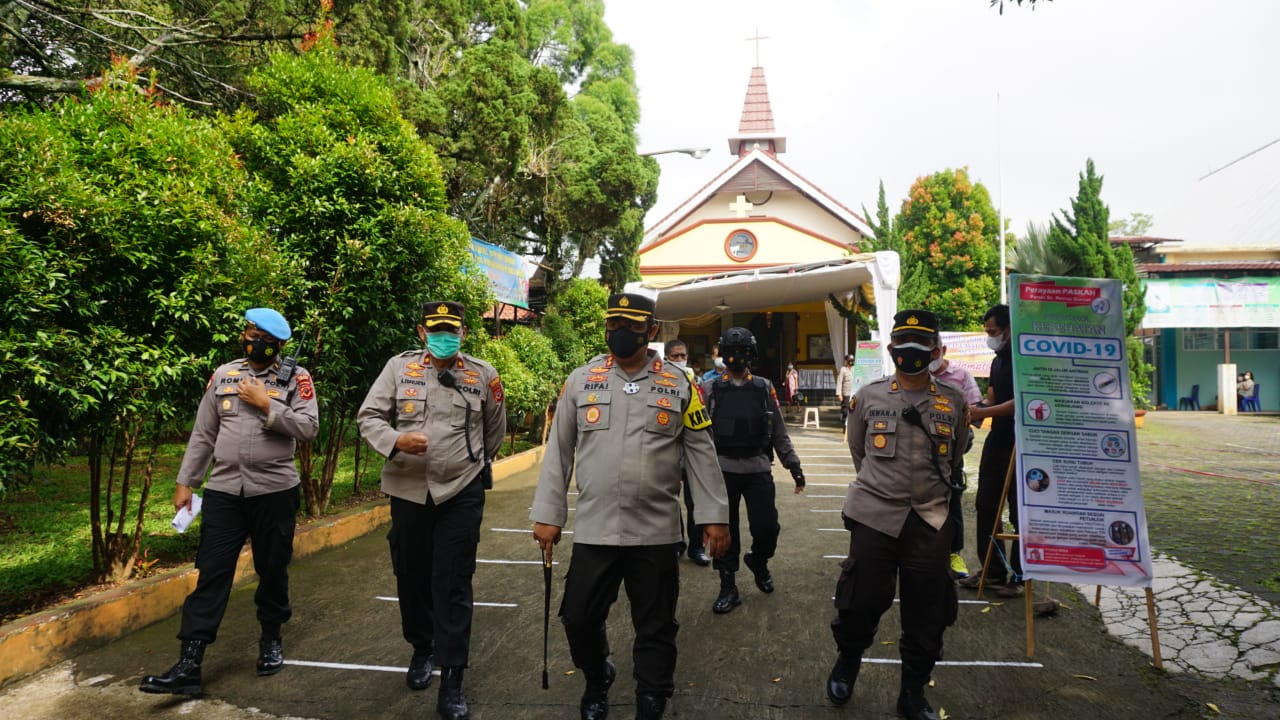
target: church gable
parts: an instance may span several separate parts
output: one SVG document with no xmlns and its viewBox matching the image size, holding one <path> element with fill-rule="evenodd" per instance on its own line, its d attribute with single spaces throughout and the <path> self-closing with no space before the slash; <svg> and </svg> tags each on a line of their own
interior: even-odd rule
<svg viewBox="0 0 1280 720">
<path fill-rule="evenodd" d="M 744 193 L 790 191 L 794 191 L 799 189 L 796 185 L 785 178 L 775 170 L 758 161 L 751 163 L 723 183 L 717 190 L 721 193 Z"/>
</svg>

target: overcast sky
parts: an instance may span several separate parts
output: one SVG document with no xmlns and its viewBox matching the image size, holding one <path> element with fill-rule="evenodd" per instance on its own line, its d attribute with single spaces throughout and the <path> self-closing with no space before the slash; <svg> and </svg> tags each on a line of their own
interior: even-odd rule
<svg viewBox="0 0 1280 720">
<path fill-rule="evenodd" d="M 966 167 L 1003 207 L 1012 230 L 1021 236 L 1029 220 L 1043 222 L 1070 202 L 1087 158 L 1092 157 L 1105 180 L 1102 194 L 1114 220 L 1138 211 L 1157 215 L 1200 176 L 1280 136 L 1280 0 L 1060 0 L 1038 3 L 1035 11 L 1008 3 L 1003 16 L 982 0 L 606 0 L 606 19 L 617 41 L 632 46 L 641 104 L 640 151 L 703 145 L 713 151 L 703 160 L 663 154 L 658 200 L 645 223 L 650 226 L 732 162 L 726 139 L 736 132 L 756 47 L 747 39 L 760 30 L 760 64 L 765 70 L 777 130 L 789 143 L 781 160 L 854 210 L 874 212 L 878 182 L 883 179 L 890 208 L 896 212 L 913 179 L 947 168 Z"/>
</svg>

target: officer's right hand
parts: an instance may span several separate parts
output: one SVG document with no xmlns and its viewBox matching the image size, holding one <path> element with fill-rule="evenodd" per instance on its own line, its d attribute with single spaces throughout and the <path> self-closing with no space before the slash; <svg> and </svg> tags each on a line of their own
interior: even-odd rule
<svg viewBox="0 0 1280 720">
<path fill-rule="evenodd" d="M 557 526 L 541 523 L 535 523 L 533 530 L 534 537 L 540 546 L 545 556 L 551 551 L 552 547 L 560 541 L 562 529 Z"/>
<path fill-rule="evenodd" d="M 401 452 L 416 455 L 420 455 L 425 454 L 428 446 L 428 440 L 426 434 L 419 432 L 406 432 L 399 435 L 396 440 L 395 444 L 395 448 Z"/>
<path fill-rule="evenodd" d="M 731 543 L 731 536 L 728 524 L 709 524 L 702 526 L 704 547 L 708 555 L 714 558 L 721 558 L 727 551 Z"/>
<path fill-rule="evenodd" d="M 192 500 L 192 491 L 190 487 L 180 484 L 176 484 L 173 502 L 175 511 L 185 507 L 190 511 Z"/>
</svg>

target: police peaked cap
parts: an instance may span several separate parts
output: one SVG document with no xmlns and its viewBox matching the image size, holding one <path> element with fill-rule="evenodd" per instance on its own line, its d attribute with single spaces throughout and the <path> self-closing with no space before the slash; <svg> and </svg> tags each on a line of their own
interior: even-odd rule
<svg viewBox="0 0 1280 720">
<path fill-rule="evenodd" d="M 937 315 L 929 311 L 921 309 L 907 309 L 894 314 L 893 327 L 890 337 L 897 337 L 901 335 L 915 334 L 936 339 L 938 335 L 940 323 Z"/>
<path fill-rule="evenodd" d="M 449 301 L 429 301 L 424 303 L 422 313 L 423 317 L 422 322 L 423 326 L 428 327 L 439 324 L 450 325 L 454 327 L 459 327 L 463 326 L 464 306 L 460 303 Z"/>
<path fill-rule="evenodd" d="M 629 320 L 646 322 L 653 320 L 656 304 L 652 298 L 636 293 L 617 293 L 609 296 L 605 319 L 617 317 L 624 318 Z"/>
<path fill-rule="evenodd" d="M 292 335 L 290 326 L 284 317 L 277 311 L 269 308 L 260 307 L 246 310 L 244 317 L 245 321 L 251 325 L 281 341 L 288 340 Z"/>
</svg>

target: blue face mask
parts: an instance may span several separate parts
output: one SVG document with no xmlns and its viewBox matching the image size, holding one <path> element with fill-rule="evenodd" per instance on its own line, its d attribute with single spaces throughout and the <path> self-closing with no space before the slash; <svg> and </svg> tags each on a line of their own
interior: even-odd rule
<svg viewBox="0 0 1280 720">
<path fill-rule="evenodd" d="M 427 333 L 427 347 L 432 357 L 442 359 L 451 358 L 458 353 L 462 339 L 461 335 L 449 332 Z"/>
</svg>

